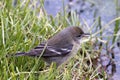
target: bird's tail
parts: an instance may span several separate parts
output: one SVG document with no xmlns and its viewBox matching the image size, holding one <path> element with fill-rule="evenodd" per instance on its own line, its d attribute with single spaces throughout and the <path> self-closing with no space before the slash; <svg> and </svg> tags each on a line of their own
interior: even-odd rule
<svg viewBox="0 0 120 80">
<path fill-rule="evenodd" d="M 15 57 L 20 56 L 25 56 L 27 54 L 24 52 L 18 52 L 20 53 L 12 54 L 7 54 L 6 57 L 12 57 L 17 56 Z"/>
<path fill-rule="evenodd" d="M 19 52 L 14 55 L 16 56 L 25 56 L 26 53 L 24 52 Z"/>
</svg>

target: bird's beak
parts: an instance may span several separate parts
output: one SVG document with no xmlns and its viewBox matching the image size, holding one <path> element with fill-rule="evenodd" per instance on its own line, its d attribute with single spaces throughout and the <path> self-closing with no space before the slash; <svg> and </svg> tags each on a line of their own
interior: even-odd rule
<svg viewBox="0 0 120 80">
<path fill-rule="evenodd" d="M 84 43 L 90 41 L 95 42 L 95 39 L 91 37 L 93 36 L 88 33 L 84 33 L 81 38 L 80 43 Z"/>
<path fill-rule="evenodd" d="M 84 37 L 90 37 L 90 34 L 89 33 L 85 33 L 81 36 Z"/>
</svg>

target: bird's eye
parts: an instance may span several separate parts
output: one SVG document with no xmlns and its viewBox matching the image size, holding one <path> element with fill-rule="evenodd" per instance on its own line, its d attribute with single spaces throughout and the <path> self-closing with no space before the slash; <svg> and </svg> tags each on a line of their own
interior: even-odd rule
<svg viewBox="0 0 120 80">
<path fill-rule="evenodd" d="M 81 34 L 80 34 L 75 37 L 81 37 Z"/>
</svg>

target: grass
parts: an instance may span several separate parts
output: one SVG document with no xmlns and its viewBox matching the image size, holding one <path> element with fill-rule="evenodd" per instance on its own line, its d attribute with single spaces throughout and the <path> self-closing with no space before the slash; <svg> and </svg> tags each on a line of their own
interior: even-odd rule
<svg viewBox="0 0 120 80">
<path fill-rule="evenodd" d="M 30 0 L 27 0 L 27 2 L 23 3 L 24 1 L 22 3 L 18 1 L 16 6 L 13 6 L 12 0 L 4 0 L 0 1 L 0 48 L 0 80 L 14 80 L 18 79 L 23 80 L 23 79 L 28 80 L 26 79 L 33 80 L 35 79 L 40 80 L 75 80 L 79 79 L 81 80 L 83 79 L 88 80 L 99 79 L 101 73 L 97 71 L 99 70 L 100 66 L 94 67 L 93 68 L 93 64 L 91 56 L 92 53 L 97 54 L 97 52 L 95 53 L 90 43 L 89 46 L 90 44 L 89 50 L 92 52 L 89 55 L 89 51 L 85 49 L 84 45 L 83 44 L 82 51 L 83 49 L 82 55 L 78 53 L 74 58 L 69 61 L 69 63 L 66 69 L 65 65 L 61 66 L 64 68 L 56 69 L 53 63 L 50 67 L 46 67 L 45 63 L 41 59 L 29 57 L 14 57 L 16 56 L 10 57 L 6 57 L 6 55 L 10 54 L 8 55 L 14 54 L 19 51 L 28 51 L 36 46 L 43 41 L 47 40 L 49 38 L 64 28 L 70 26 L 77 25 L 75 26 L 80 26 L 80 23 L 77 15 L 73 12 L 71 12 L 71 16 L 72 17 L 68 18 L 68 15 L 65 11 L 64 14 L 59 13 L 54 17 L 47 15 L 44 9 L 43 4 L 40 5 L 39 8 L 33 9 L 33 5 L 35 8 L 34 2 L 32 3 L 30 7 L 29 4 Z M 106 78 L 106 74 L 103 70 L 102 74 L 103 78 Z M 41 0 L 39 0 L 43 3 L 45 2 Z M 89 66 L 88 64 L 89 61 Z"/>
</svg>

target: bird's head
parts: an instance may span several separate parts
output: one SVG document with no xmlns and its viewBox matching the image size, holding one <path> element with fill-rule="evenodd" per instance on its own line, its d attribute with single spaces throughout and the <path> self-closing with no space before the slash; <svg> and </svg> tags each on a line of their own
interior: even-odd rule
<svg viewBox="0 0 120 80">
<path fill-rule="evenodd" d="M 67 44 L 66 45 L 74 42 L 79 44 L 79 43 L 82 43 L 88 41 L 90 36 L 90 35 L 83 32 L 83 30 L 80 27 L 68 27 L 64 29 L 50 39 L 50 38 L 48 42 L 50 43 L 50 45 L 58 45 L 59 46 Z M 59 45 L 58 44 L 59 44 Z"/>
</svg>

